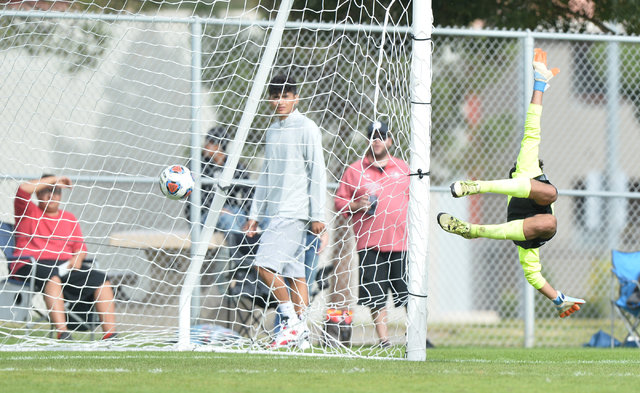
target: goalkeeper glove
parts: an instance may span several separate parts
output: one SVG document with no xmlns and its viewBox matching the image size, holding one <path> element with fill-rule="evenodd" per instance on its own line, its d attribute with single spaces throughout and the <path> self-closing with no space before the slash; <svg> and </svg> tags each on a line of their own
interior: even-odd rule
<svg viewBox="0 0 640 393">
<path fill-rule="evenodd" d="M 539 48 L 535 48 L 534 53 L 533 67 L 534 69 L 534 90 L 540 91 L 544 92 L 549 86 L 548 84 L 549 80 L 559 73 L 560 70 L 557 68 L 548 69 L 547 64 L 547 56 L 546 52 Z"/>
</svg>

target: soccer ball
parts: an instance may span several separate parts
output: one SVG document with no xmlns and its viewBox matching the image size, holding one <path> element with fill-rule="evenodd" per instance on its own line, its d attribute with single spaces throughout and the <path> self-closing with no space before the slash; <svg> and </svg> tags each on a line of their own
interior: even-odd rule
<svg viewBox="0 0 640 393">
<path fill-rule="evenodd" d="M 159 177 L 159 185 L 162 193 L 167 197 L 174 200 L 185 198 L 192 192 L 194 185 L 194 179 L 190 171 L 187 167 L 180 165 L 171 165 L 162 171 Z"/>
</svg>

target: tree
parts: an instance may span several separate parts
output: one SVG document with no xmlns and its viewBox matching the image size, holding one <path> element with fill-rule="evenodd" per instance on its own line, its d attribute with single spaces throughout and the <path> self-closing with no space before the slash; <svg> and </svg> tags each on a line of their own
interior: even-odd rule
<svg viewBox="0 0 640 393">
<path fill-rule="evenodd" d="M 442 26 L 468 26 L 478 20 L 483 22 L 486 27 L 495 28 L 524 29 L 550 29 L 568 32 L 582 32 L 592 25 L 604 33 L 640 34 L 640 1 L 635 0 L 476 0 L 463 2 L 447 0 L 431 0 L 435 24 Z M 389 11 L 391 20 L 396 23 L 404 21 L 412 22 L 412 0 L 397 0 L 393 2 L 329 0 L 294 0 L 291 20 L 326 21 L 344 20 L 347 16 L 350 20 L 365 23 L 372 20 L 383 21 L 387 9 L 380 3 L 391 4 Z M 275 0 L 268 0 L 269 5 L 273 6 L 277 5 Z"/>
<path fill-rule="evenodd" d="M 458 3 L 447 0 L 433 0 L 433 7 L 435 24 L 445 26 L 467 26 L 477 20 L 483 21 L 486 27 L 495 28 L 532 29 L 552 29 L 562 31 L 582 32 L 591 24 L 604 33 L 613 33 L 640 34 L 640 3 L 636 0 L 572 0 L 476 0 L 468 3 L 462 8 Z M 618 26 L 623 30 L 618 32 Z"/>
<path fill-rule="evenodd" d="M 494 28 L 523 29 L 549 29 L 567 32 L 581 32 L 586 30 L 588 26 L 594 26 L 604 33 L 640 34 L 640 1 L 636 0 L 475 0 L 471 1 L 431 0 L 435 24 L 441 26 L 457 26 L 466 27 L 477 21 L 481 21 L 485 27 Z M 394 24 L 410 24 L 412 20 L 412 0 L 379 1 L 357 0 L 294 0 L 292 11 L 289 20 L 300 20 L 318 22 L 350 21 L 359 23 L 382 22 L 388 9 L 390 22 Z M 75 8 L 84 8 L 98 12 L 118 12 L 125 9 L 131 12 L 149 12 L 160 7 L 166 8 L 193 9 L 202 16 L 212 16 L 229 8 L 228 2 L 218 3 L 209 1 L 181 2 L 156 2 L 128 0 L 82 0 L 75 3 Z M 262 5 L 259 9 L 265 19 L 278 10 L 280 0 L 245 0 L 251 5 Z M 244 6 L 242 2 L 236 2 L 231 8 Z"/>
</svg>

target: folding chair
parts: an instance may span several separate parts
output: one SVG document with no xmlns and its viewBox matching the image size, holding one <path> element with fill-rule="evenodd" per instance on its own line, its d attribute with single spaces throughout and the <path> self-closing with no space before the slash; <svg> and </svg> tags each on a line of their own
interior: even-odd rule
<svg viewBox="0 0 640 393">
<path fill-rule="evenodd" d="M 35 292 L 35 284 L 33 270 L 35 260 L 29 257 L 19 258 L 14 256 L 15 241 L 13 235 L 14 230 L 13 225 L 5 222 L 0 222 L 0 247 L 4 254 L 7 261 L 7 269 L 9 273 L 7 277 L 0 281 L 0 320 L 7 320 L 32 323 L 30 313 L 32 309 L 32 303 Z M 13 264 L 21 259 L 28 261 L 32 267 L 32 271 L 26 279 L 21 280 L 11 276 L 10 272 Z M 39 313 L 40 318 L 45 318 L 45 315 Z"/>
<path fill-rule="evenodd" d="M 35 272 L 36 260 L 31 257 L 18 257 L 14 255 L 15 248 L 14 225 L 4 222 L 0 222 L 0 245 L 9 264 L 8 269 L 9 273 L 8 277 L 0 282 L 0 320 L 25 321 L 29 323 L 34 322 L 31 318 L 31 311 L 35 312 L 43 320 L 48 321 L 48 316 L 40 312 L 33 307 L 33 300 L 35 293 Z M 67 317 L 67 325 L 70 330 L 78 330 L 94 332 L 100 323 L 93 304 L 78 302 L 73 303 L 65 301 L 65 309 Z M 24 260 L 30 262 L 31 270 L 27 277 L 16 277 L 11 275 L 11 265 L 18 260 Z M 88 263 L 92 263 L 92 259 L 84 259 Z"/>
<path fill-rule="evenodd" d="M 623 341 L 623 345 L 629 341 L 634 342 L 636 346 L 640 347 L 640 334 L 638 330 L 640 323 L 640 307 L 635 307 L 629 304 L 628 299 L 635 290 L 640 289 L 640 284 L 638 280 L 640 276 L 640 251 L 634 252 L 624 252 L 612 250 L 612 272 L 615 278 L 612 281 L 612 297 L 611 302 L 612 306 L 611 337 L 613 337 L 614 323 L 616 313 L 620 316 L 627 330 L 627 336 Z M 616 277 L 619 284 L 618 296 L 616 295 L 615 288 Z M 613 348 L 613 338 L 611 345 Z"/>
</svg>

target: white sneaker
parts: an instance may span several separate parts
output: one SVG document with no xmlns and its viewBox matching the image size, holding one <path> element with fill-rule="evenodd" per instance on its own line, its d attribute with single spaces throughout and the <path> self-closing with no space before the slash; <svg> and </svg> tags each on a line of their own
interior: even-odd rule
<svg viewBox="0 0 640 393">
<path fill-rule="evenodd" d="M 298 332 L 298 340 L 296 344 L 299 349 L 305 350 L 311 348 L 309 336 L 310 336 L 310 331 L 304 319 L 300 319 L 290 326 Z"/>
<path fill-rule="evenodd" d="M 300 350 L 306 350 L 311 348 L 311 346 L 310 342 L 308 338 L 305 338 L 298 341 L 297 346 Z"/>
<path fill-rule="evenodd" d="M 302 349 L 307 349 L 311 346 L 308 339 L 309 335 L 309 330 L 304 322 L 299 320 L 295 321 L 292 323 L 287 320 L 281 326 L 280 330 L 271 345 L 272 349 L 289 347 L 293 346 L 297 346 Z"/>
<path fill-rule="evenodd" d="M 273 349 L 288 347 L 296 343 L 298 338 L 297 332 L 289 327 L 287 323 L 282 323 L 280 327 L 279 331 L 274 340 L 270 346 Z"/>
</svg>

